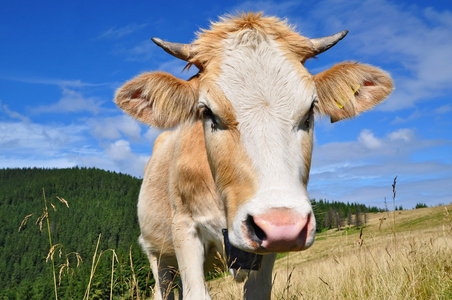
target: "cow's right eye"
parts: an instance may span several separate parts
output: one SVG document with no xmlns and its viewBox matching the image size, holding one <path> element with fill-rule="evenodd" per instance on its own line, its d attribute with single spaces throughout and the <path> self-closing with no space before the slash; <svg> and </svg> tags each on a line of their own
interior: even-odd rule
<svg viewBox="0 0 452 300">
<path fill-rule="evenodd" d="M 202 109 L 203 118 L 206 119 L 211 119 L 213 118 L 213 114 L 209 107 L 204 106 Z"/>
<path fill-rule="evenodd" d="M 215 116 L 211 110 L 211 109 L 204 105 L 202 113 L 205 120 L 207 120 L 211 121 L 211 127 L 212 131 L 214 131 L 218 129 L 218 124 L 217 120 Z"/>
</svg>

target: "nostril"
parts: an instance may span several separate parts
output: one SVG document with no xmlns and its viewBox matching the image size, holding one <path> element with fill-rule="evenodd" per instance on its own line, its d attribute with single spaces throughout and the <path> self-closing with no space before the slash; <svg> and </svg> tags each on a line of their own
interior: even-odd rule
<svg viewBox="0 0 452 300">
<path fill-rule="evenodd" d="M 248 217 L 246 221 L 248 232 L 249 230 L 249 235 L 251 239 L 252 239 L 260 244 L 263 240 L 265 240 L 267 236 L 266 235 L 264 231 L 255 223 L 254 218 L 250 215 L 248 215 Z"/>
<path fill-rule="evenodd" d="M 308 231 L 311 226 L 310 223 L 311 218 L 310 214 L 305 217 L 298 213 L 287 209 L 277 208 L 269 210 L 263 214 L 248 217 L 248 222 L 249 226 L 255 233 L 255 239 L 259 237 L 259 241 L 255 240 L 261 248 L 278 252 L 282 252 L 300 250 L 305 247 L 309 235 Z"/>
</svg>

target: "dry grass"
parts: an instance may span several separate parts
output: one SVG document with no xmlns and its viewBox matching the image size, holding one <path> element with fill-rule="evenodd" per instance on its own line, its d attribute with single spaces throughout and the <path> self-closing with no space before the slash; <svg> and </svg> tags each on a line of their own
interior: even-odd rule
<svg viewBox="0 0 452 300">
<path fill-rule="evenodd" d="M 332 230 L 319 234 L 314 245 L 306 251 L 298 253 L 291 253 L 276 261 L 274 272 L 272 299 L 301 299 L 452 299 L 452 219 L 451 215 L 452 205 L 414 210 L 369 214 L 367 227 L 362 232 L 354 229 Z M 243 284 L 233 281 L 231 276 L 222 274 L 222 278 L 208 282 L 212 299 L 242 299 Z M 55 292 L 55 298 L 58 298 L 56 272 L 53 258 L 55 253 L 62 257 L 61 245 L 52 243 L 49 226 L 49 215 L 44 192 L 44 212 L 36 222 L 41 228 L 46 221 L 50 248 L 47 260 L 51 260 Z M 113 288 L 118 279 L 114 279 L 116 255 L 115 251 L 111 249 L 98 253 L 100 235 L 92 261 L 91 273 L 84 299 L 90 299 L 91 283 L 101 256 L 108 251 L 112 251 L 110 286 L 110 299 L 114 299 Z M 127 299 L 144 299 L 143 291 L 139 290 L 132 259 L 130 256 L 132 277 L 127 279 Z M 68 255 L 75 255 L 78 267 L 81 259 L 77 253 L 68 253 L 66 257 L 66 262 L 60 266 L 59 281 L 63 273 L 70 274 L 73 269 L 69 265 Z M 26 216 L 19 229 L 23 227 L 32 214 Z M 66 200 L 57 198 L 68 207 Z"/>
<path fill-rule="evenodd" d="M 273 299 L 452 299 L 452 223 L 450 213 L 452 205 L 406 211 L 373 214 L 369 216 L 369 223 L 360 237 L 360 232 L 355 230 L 345 231 L 337 231 L 333 230 L 320 234 L 312 248 L 304 252 L 290 254 L 276 262 L 274 273 Z M 241 299 L 243 285 L 233 282 L 230 277 L 214 281 L 209 284 L 213 299 Z"/>
</svg>

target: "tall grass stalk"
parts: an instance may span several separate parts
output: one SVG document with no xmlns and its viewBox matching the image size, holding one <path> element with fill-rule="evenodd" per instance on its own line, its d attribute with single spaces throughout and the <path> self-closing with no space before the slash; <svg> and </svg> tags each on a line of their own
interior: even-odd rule
<svg viewBox="0 0 452 300">
<path fill-rule="evenodd" d="M 47 202 L 45 194 L 45 190 L 43 188 L 44 207 L 44 211 L 42 216 L 41 217 L 41 223 L 43 218 L 47 219 L 46 220 L 48 236 L 49 240 L 50 251 L 51 253 L 54 248 L 54 246 L 52 242 L 50 226 L 49 215 L 48 211 Z M 55 268 L 54 258 L 52 252 L 51 259 L 52 267 L 52 271 L 54 286 L 55 299 L 58 300 L 57 285 L 56 275 Z M 52 204 L 52 206 L 55 211 L 55 208 Z"/>
<path fill-rule="evenodd" d="M 50 225 L 50 217 L 48 207 L 48 203 L 50 204 L 54 211 L 56 211 L 56 206 L 51 202 L 47 200 L 44 187 L 42 190 L 44 203 L 43 212 L 37 219 L 35 224 L 38 225 L 41 232 L 43 231 L 43 224 L 45 219 L 49 244 L 49 251 L 46 258 L 46 262 L 51 261 L 52 267 L 53 287 L 54 289 L 55 299 L 58 300 L 57 281 L 56 271 L 55 264 L 54 255 L 57 249 L 59 250 L 59 255 L 60 259 L 63 254 L 62 250 L 63 246 L 60 244 L 53 244 Z M 73 252 L 66 255 L 66 263 L 61 266 L 59 274 L 59 280 L 61 285 L 61 275 L 65 267 L 69 269 L 69 264 L 68 255 L 73 254 L 77 257 L 77 267 L 81 260 L 81 258 L 78 253 Z M 19 233 L 27 224 L 29 218 L 35 214 L 33 213 L 26 215 L 22 221 L 18 229 Z M 64 198 L 56 197 L 59 201 L 65 204 L 68 209 L 69 207 L 68 203 Z"/>
<path fill-rule="evenodd" d="M 132 272 L 132 279 L 131 292 L 131 296 L 133 300 L 134 290 L 136 290 L 136 299 L 140 299 L 139 290 L 138 280 L 137 280 L 133 264 L 132 253 L 132 247 L 131 245 L 129 252 L 130 261 L 130 265 Z"/>
<path fill-rule="evenodd" d="M 92 266 L 89 281 L 87 289 L 85 293 L 84 299 L 88 300 L 89 299 L 90 289 L 93 277 L 98 263 L 101 256 L 97 257 L 97 253 L 101 237 L 101 233 L 100 232 L 98 239 L 93 257 L 92 264 Z"/>
<path fill-rule="evenodd" d="M 110 293 L 110 300 L 114 299 L 113 298 L 113 294 L 114 278 L 114 265 L 116 254 L 115 250 L 112 250 L 112 262 L 111 269 L 112 267 L 111 276 Z"/>
<path fill-rule="evenodd" d="M 394 179 L 392 186 L 393 192 L 393 202 L 392 225 L 393 240 L 394 246 L 394 251 L 396 251 L 397 247 L 396 228 L 396 193 L 397 195 L 396 189 L 397 177 L 398 177 L 397 175 Z"/>
</svg>

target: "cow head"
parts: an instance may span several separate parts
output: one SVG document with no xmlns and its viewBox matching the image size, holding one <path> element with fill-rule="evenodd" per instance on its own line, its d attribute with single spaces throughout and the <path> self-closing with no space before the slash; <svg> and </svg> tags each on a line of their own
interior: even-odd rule
<svg viewBox="0 0 452 300">
<path fill-rule="evenodd" d="M 208 158 L 213 176 L 226 208 L 230 242 L 235 246 L 247 251 L 260 253 L 304 250 L 313 243 L 315 234 L 315 221 L 307 191 L 313 143 L 314 114 L 330 115 L 332 122 L 347 118 L 371 108 L 388 96 L 392 89 L 392 81 L 388 74 L 378 68 L 357 63 L 347 62 L 335 65 L 330 69 L 312 76 L 304 66 L 306 60 L 330 48 L 346 35 L 346 31 L 325 38 L 309 39 L 296 33 L 283 21 L 251 13 L 212 24 L 211 29 L 200 33 L 197 40 L 189 45 L 170 43 L 157 39 L 152 40 L 167 52 L 199 68 L 199 73 L 188 81 L 179 79 L 167 73 L 157 72 L 143 74 L 125 84 L 116 94 L 115 102 L 125 111 L 140 121 L 159 128 L 171 128 L 183 122 L 192 122 L 202 119 Z"/>
</svg>

